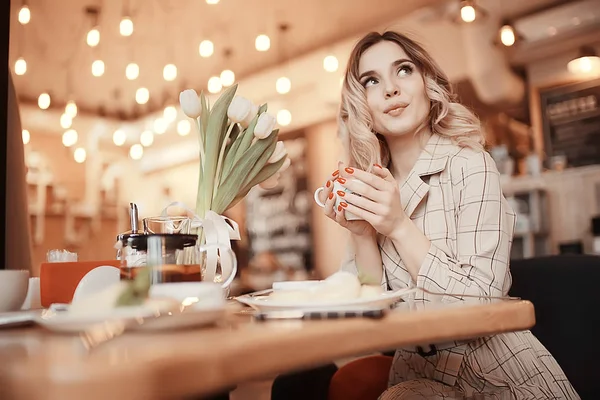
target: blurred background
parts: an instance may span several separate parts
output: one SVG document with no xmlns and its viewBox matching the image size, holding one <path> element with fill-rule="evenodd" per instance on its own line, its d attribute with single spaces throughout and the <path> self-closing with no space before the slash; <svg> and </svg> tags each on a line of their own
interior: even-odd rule
<svg viewBox="0 0 600 400">
<path fill-rule="evenodd" d="M 130 229 L 129 203 L 137 203 L 141 218 L 159 214 L 171 201 L 180 201 L 194 209 L 198 178 L 198 144 L 195 131 L 178 107 L 179 91 L 190 88 L 210 94 L 212 103 L 224 88 L 238 82 L 238 93 L 257 103 L 269 102 L 269 109 L 276 117 L 293 164 L 273 190 L 253 189 L 246 200 L 226 213 L 241 226 L 242 240 L 232 242 L 240 264 L 239 287 L 254 290 L 269 287 L 274 279 L 326 275 L 339 268 L 347 233 L 324 217 L 312 200 L 312 192 L 324 183 L 342 155 L 335 122 L 343 70 L 352 45 L 367 31 L 393 29 L 409 35 L 424 45 L 447 73 L 464 103 L 475 110 L 485 124 L 489 150 L 503 175 L 504 192 L 519 214 L 512 258 L 564 253 L 600 253 L 600 122 L 600 0 L 561 1 L 553 0 L 376 0 L 219 0 L 11 0 L 10 64 L 20 119 L 9 126 L 9 135 L 18 136 L 17 156 L 24 153 L 31 255 L 29 268 L 36 274 L 49 249 L 65 249 L 77 253 L 80 260 L 114 259 L 116 234 Z M 20 172 L 9 169 L 9 179 Z"/>
</svg>

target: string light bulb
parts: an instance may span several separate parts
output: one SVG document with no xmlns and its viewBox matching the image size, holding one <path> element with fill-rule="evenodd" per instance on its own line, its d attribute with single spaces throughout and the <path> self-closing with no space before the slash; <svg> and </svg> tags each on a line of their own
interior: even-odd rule
<svg viewBox="0 0 600 400">
<path fill-rule="evenodd" d="M 203 40 L 199 45 L 199 52 L 200 56 L 206 58 L 211 56 L 214 52 L 214 45 L 212 41 L 208 40 Z"/>
<path fill-rule="evenodd" d="M 208 84 L 207 87 L 209 92 L 214 94 L 219 93 L 222 89 L 223 86 L 219 76 L 213 76 L 208 80 Z"/>
<path fill-rule="evenodd" d="M 177 75 L 177 67 L 173 64 L 167 64 L 163 69 L 163 77 L 165 81 L 172 81 L 176 79 Z"/>
<path fill-rule="evenodd" d="M 144 150 L 142 145 L 136 143 L 131 146 L 129 151 L 129 155 L 131 159 L 136 160 L 140 160 L 143 156 Z"/>
<path fill-rule="evenodd" d="M 328 72 L 334 72 L 338 70 L 339 64 L 338 60 L 335 56 L 331 55 L 329 55 L 325 57 L 323 61 L 323 65 L 324 69 Z"/>
<path fill-rule="evenodd" d="M 147 103 L 149 99 L 149 92 L 147 88 L 142 87 L 137 89 L 135 97 L 137 103 L 141 105 Z"/>
<path fill-rule="evenodd" d="M 30 133 L 27 129 L 23 129 L 22 132 L 22 140 L 25 145 L 29 143 L 30 141 Z"/>
<path fill-rule="evenodd" d="M 77 143 L 78 139 L 78 133 L 74 129 L 70 129 L 66 131 L 65 131 L 62 136 L 62 142 L 65 147 L 70 147 Z"/>
<path fill-rule="evenodd" d="M 255 42 L 255 47 L 257 51 L 259 51 L 264 52 L 269 50 L 270 46 L 270 39 L 267 35 L 263 34 L 261 34 L 256 37 Z"/>
<path fill-rule="evenodd" d="M 44 110 L 49 108 L 51 101 L 50 95 L 47 93 L 43 93 L 39 95 L 38 100 L 38 104 L 39 108 Z"/>
<path fill-rule="evenodd" d="M 228 87 L 232 85 L 235 81 L 235 75 L 233 71 L 226 69 L 221 72 L 220 77 L 221 82 L 224 87 Z"/>
<path fill-rule="evenodd" d="M 185 136 L 189 134 L 191 130 L 191 125 L 189 121 L 187 120 L 180 120 L 177 125 L 177 131 L 180 136 Z"/>
<path fill-rule="evenodd" d="M 175 120 L 177 117 L 178 111 L 177 113 L 177 108 L 174 106 L 167 106 L 163 111 L 163 117 L 167 122 L 171 122 Z"/>
<path fill-rule="evenodd" d="M 127 37 L 132 35 L 134 28 L 133 21 L 128 17 L 123 17 L 121 21 L 119 26 L 120 32 L 121 35 Z"/>
<path fill-rule="evenodd" d="M 290 79 L 284 76 L 279 78 L 278 78 L 276 82 L 276 91 L 280 94 L 284 94 L 288 93 L 291 89 L 291 83 Z"/>
<path fill-rule="evenodd" d="M 135 63 L 129 63 L 126 67 L 125 74 L 127 79 L 130 80 L 134 80 L 138 78 L 139 74 L 139 66 Z"/>
<path fill-rule="evenodd" d="M 503 45 L 507 46 L 508 47 L 512 46 L 515 43 L 516 39 L 514 29 L 509 25 L 504 25 L 500 30 L 500 39 Z"/>
<path fill-rule="evenodd" d="M 125 144 L 127 137 L 126 133 L 119 129 L 117 129 L 113 134 L 113 143 L 117 146 L 121 146 Z"/>
<path fill-rule="evenodd" d="M 95 60 L 92 64 L 92 75 L 96 77 L 99 77 L 103 75 L 105 71 L 105 66 L 103 61 L 101 60 Z"/>
<path fill-rule="evenodd" d="M 77 163 L 81 163 L 85 162 L 87 154 L 85 149 L 80 147 L 80 148 L 75 149 L 74 154 L 74 159 Z"/>
<path fill-rule="evenodd" d="M 148 147 L 152 145 L 154 141 L 154 136 L 153 132 L 149 130 L 146 130 L 141 133 L 140 138 L 140 142 L 143 146 Z"/>
<path fill-rule="evenodd" d="M 14 71 L 16 75 L 24 75 L 27 71 L 27 64 L 24 58 L 21 57 L 16 60 L 14 68 Z"/>
<path fill-rule="evenodd" d="M 67 129 L 71 127 L 72 125 L 72 118 L 66 113 L 65 113 L 61 115 L 60 120 L 60 124 L 63 129 Z"/>
<path fill-rule="evenodd" d="M 286 126 L 290 124 L 291 122 L 292 116 L 290 111 L 286 109 L 282 109 L 277 112 L 276 120 L 277 118 L 277 123 L 282 126 Z"/>
<path fill-rule="evenodd" d="M 96 27 L 92 29 L 87 33 L 86 41 L 89 47 L 95 47 L 99 44 L 100 40 L 100 31 Z"/>
<path fill-rule="evenodd" d="M 27 5 L 23 5 L 19 11 L 18 16 L 18 21 L 23 25 L 25 25 L 29 23 L 31 18 L 31 13 L 29 8 Z"/>
<path fill-rule="evenodd" d="M 157 118 L 154 122 L 154 130 L 158 135 L 165 133 L 168 127 L 168 122 L 163 118 Z"/>
<path fill-rule="evenodd" d="M 76 103 L 73 101 L 71 100 L 66 104 L 65 109 L 65 114 L 72 118 L 71 119 L 75 117 L 77 115 L 78 109 Z"/>
</svg>

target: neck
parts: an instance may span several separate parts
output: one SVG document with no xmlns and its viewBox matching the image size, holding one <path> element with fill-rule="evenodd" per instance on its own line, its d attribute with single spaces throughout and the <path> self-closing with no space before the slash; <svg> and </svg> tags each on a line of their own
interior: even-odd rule
<svg viewBox="0 0 600 400">
<path fill-rule="evenodd" d="M 415 135 L 411 134 L 388 137 L 385 138 L 390 151 L 392 167 L 391 171 L 395 178 L 400 182 L 404 181 L 414 166 L 422 151 L 424 142 L 431 136 L 431 132 L 428 130 L 424 130 Z"/>
</svg>

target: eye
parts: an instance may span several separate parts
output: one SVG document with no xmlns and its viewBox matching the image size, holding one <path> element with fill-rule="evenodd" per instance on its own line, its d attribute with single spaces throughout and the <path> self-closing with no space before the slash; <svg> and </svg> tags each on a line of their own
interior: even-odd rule
<svg viewBox="0 0 600 400">
<path fill-rule="evenodd" d="M 412 74 L 414 70 L 414 68 L 412 65 L 408 64 L 402 64 L 398 69 L 397 73 L 399 77 L 407 76 Z"/>
<path fill-rule="evenodd" d="M 370 77 L 365 79 L 362 84 L 366 88 L 370 86 L 378 83 L 377 79 Z"/>
</svg>

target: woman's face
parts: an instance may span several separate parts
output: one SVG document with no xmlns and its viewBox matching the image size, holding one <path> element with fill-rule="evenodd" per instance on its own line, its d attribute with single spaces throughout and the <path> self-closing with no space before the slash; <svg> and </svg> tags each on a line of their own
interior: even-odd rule
<svg viewBox="0 0 600 400">
<path fill-rule="evenodd" d="M 430 108 L 430 102 L 426 95 L 423 77 L 412 61 L 401 47 L 394 42 L 383 41 L 374 45 L 364 52 L 359 61 L 359 82 L 365 87 L 366 99 L 376 132 L 386 136 L 402 135 L 415 133 L 428 116 Z"/>
</svg>

